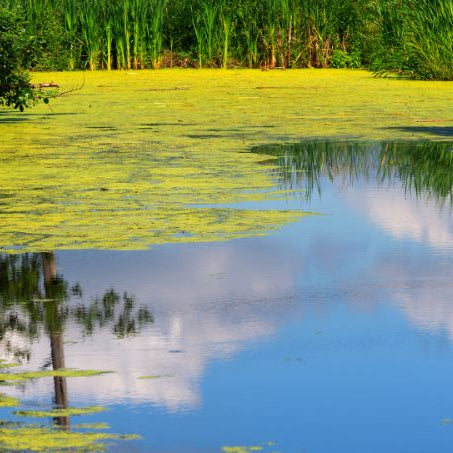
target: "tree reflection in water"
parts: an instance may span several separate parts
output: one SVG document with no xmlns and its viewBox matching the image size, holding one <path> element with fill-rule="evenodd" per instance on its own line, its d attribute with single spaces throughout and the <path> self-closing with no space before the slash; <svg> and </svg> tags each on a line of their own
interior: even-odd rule
<svg viewBox="0 0 453 453">
<path fill-rule="evenodd" d="M 92 300 L 90 304 L 74 303 L 73 299 L 80 298 L 83 291 L 77 283 L 71 287 L 62 275 L 58 274 L 56 258 L 53 252 L 11 255 L 0 255 L 0 343 L 4 357 L 17 363 L 27 362 L 30 358 L 30 351 L 22 346 L 14 345 L 14 333 L 31 341 L 36 340 L 43 332 L 49 337 L 51 357 L 49 363 L 44 364 L 43 369 L 51 365 L 54 370 L 66 368 L 64 345 L 64 333 L 67 322 L 74 322 L 81 327 L 85 335 L 91 335 L 98 329 L 109 327 L 115 336 L 122 338 L 139 333 L 142 328 L 153 323 L 153 316 L 144 306 L 137 309 L 134 297 L 126 293 L 121 296 L 112 288 L 105 291 L 103 297 Z M 69 409 L 67 377 L 54 376 L 54 408 L 59 409 Z M 67 431 L 70 426 L 70 417 L 66 415 L 54 417 L 54 424 Z"/>
</svg>

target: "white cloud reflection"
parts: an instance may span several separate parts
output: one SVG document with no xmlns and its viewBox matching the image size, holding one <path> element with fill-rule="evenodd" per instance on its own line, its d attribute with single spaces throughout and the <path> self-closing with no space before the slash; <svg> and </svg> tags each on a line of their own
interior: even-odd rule
<svg viewBox="0 0 453 453">
<path fill-rule="evenodd" d="M 351 191 L 348 197 L 353 206 L 361 210 L 370 221 L 398 240 L 407 239 L 426 244 L 439 249 L 451 249 L 453 245 L 453 225 L 451 221 L 451 211 L 448 205 L 442 207 L 434 200 L 426 199 L 423 195 L 419 198 L 412 196 L 406 196 L 403 188 L 397 187 L 381 188 L 381 189 L 365 187 L 360 190 Z"/>
<path fill-rule="evenodd" d="M 362 212 L 371 223 L 384 231 L 398 241 L 407 240 L 430 247 L 434 251 L 414 254 L 402 245 L 377 252 L 379 258 L 367 272 L 368 278 L 375 278 L 391 289 L 391 299 L 402 311 L 412 324 L 426 332 L 437 333 L 447 331 L 449 336 L 453 341 L 453 281 L 451 277 L 451 262 L 448 258 L 453 248 L 453 231 L 452 212 L 447 203 L 443 206 L 434 200 L 423 195 L 419 197 L 407 195 L 402 187 L 375 188 L 363 187 L 359 189 L 348 192 L 346 199 L 355 208 Z"/>
<path fill-rule="evenodd" d="M 169 248 L 136 254 L 94 253 L 83 264 L 77 260 L 84 254 L 62 254 L 58 259 L 67 281 L 80 281 L 86 300 L 102 294 L 109 282 L 116 282 L 115 289 L 120 292 L 126 290 L 135 295 L 139 303 L 146 306 L 153 314 L 155 322 L 138 336 L 117 340 L 108 329 L 95 332 L 91 337 L 80 338 L 80 327 L 69 325 L 64 333 L 66 366 L 73 368 L 114 370 L 114 374 L 89 378 L 71 378 L 68 383 L 70 395 L 76 395 L 77 400 L 96 401 L 104 404 L 119 401 L 149 402 L 172 411 L 193 409 L 201 405 L 200 384 L 207 367 L 215 359 L 226 359 L 239 352 L 249 343 L 272 335 L 280 319 L 295 310 L 291 296 L 295 288 L 295 276 L 300 266 L 296 255 L 286 249 L 278 249 L 262 243 L 258 239 L 217 244 Z M 39 368 L 50 355 L 49 340 L 44 337 L 32 347 L 29 369 Z M 39 380 L 22 390 L 22 395 L 52 394 L 52 380 Z M 142 376 L 162 376 L 154 379 L 138 379 Z"/>
</svg>

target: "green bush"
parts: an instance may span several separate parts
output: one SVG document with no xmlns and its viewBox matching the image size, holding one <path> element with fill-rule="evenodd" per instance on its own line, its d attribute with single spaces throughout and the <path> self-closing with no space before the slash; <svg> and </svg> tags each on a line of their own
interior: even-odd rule
<svg viewBox="0 0 453 453">
<path fill-rule="evenodd" d="M 340 49 L 336 49 L 332 51 L 331 64 L 332 68 L 361 68 L 361 62 L 360 53 L 356 51 L 349 53 L 346 51 Z"/>
<path fill-rule="evenodd" d="M 23 68 L 24 59 L 29 55 L 30 43 L 29 37 L 25 33 L 24 25 L 21 20 L 21 11 L 17 8 L 10 10 L 0 6 L 0 105 L 12 106 L 22 111 L 34 101 L 35 97 L 33 90 L 29 83 L 29 78 L 26 72 Z"/>
</svg>

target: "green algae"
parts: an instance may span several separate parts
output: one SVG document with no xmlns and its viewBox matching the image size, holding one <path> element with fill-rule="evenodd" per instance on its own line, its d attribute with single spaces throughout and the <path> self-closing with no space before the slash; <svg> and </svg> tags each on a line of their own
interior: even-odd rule
<svg viewBox="0 0 453 453">
<path fill-rule="evenodd" d="M 0 381 L 22 381 L 31 379 L 35 379 L 49 377 L 84 377 L 100 375 L 108 373 L 111 373 L 111 371 L 98 370 L 89 370 L 67 369 L 59 369 L 55 370 L 35 371 L 28 372 L 18 373 L 0 373 Z"/>
<path fill-rule="evenodd" d="M 0 193 L 1 213 L 0 250 L 8 253 L 62 249 L 146 249 L 152 244 L 175 242 L 212 241 L 266 234 L 307 214 L 299 211 L 280 211 L 261 209 L 235 209 L 224 207 L 236 203 L 284 198 L 286 193 L 278 190 L 271 172 L 275 165 L 270 159 L 247 152 L 252 146 L 304 138 L 352 138 L 372 140 L 447 137 L 453 114 L 449 106 L 453 98 L 453 83 L 423 82 L 375 78 L 366 71 L 327 70 L 267 71 L 164 70 L 121 73 L 35 73 L 36 82 L 54 80 L 65 89 L 74 88 L 86 77 L 84 88 L 75 95 L 54 99 L 51 111 L 43 105 L 25 114 L 0 111 L 0 177 L 3 183 Z M 175 86 L 185 86 L 188 90 L 170 90 Z"/>
<path fill-rule="evenodd" d="M 61 452 L 65 451 L 78 452 L 86 452 L 91 451 L 96 452 L 105 451 L 109 445 L 108 441 L 132 440 L 141 439 L 139 435 L 129 434 L 123 435 L 103 432 L 92 432 L 111 428 L 107 423 L 95 423 L 74 425 L 73 429 L 83 430 L 83 432 L 69 431 L 69 425 L 53 424 L 49 427 L 34 423 L 25 423 L 0 420 L 0 451 L 32 451 Z M 101 406 L 89 406 L 79 408 L 75 407 L 49 410 L 50 411 L 26 410 L 18 410 L 12 413 L 18 417 L 65 419 L 74 416 L 97 414 L 107 409 Z M 13 398 L 9 398 L 2 395 L 1 399 L 5 401 L 5 406 L 19 406 L 19 401 Z"/>
<path fill-rule="evenodd" d="M 89 407 L 75 408 L 54 409 L 49 411 L 41 411 L 23 410 L 15 411 L 14 414 L 18 416 L 25 417 L 43 418 L 48 417 L 65 417 L 83 415 L 88 415 L 105 411 L 106 408 L 99 406 L 87 406 Z"/>
<path fill-rule="evenodd" d="M 20 403 L 18 399 L 16 398 L 7 396 L 3 394 L 0 394 L 0 407 L 15 407 L 20 405 Z"/>
<path fill-rule="evenodd" d="M 0 363 L 0 369 L 1 369 L 11 368 L 16 367 L 20 365 L 16 363 L 13 363 L 1 360 Z"/>
<path fill-rule="evenodd" d="M 81 423 L 79 424 L 72 425 L 73 430 L 74 429 L 80 429 L 99 430 L 110 429 L 110 425 L 107 423 Z"/>
<path fill-rule="evenodd" d="M 29 418 L 51 418 L 55 420 L 68 420 L 67 424 L 55 423 L 48 427 L 41 424 L 31 423 L 12 422 L 5 420 L 0 420 L 0 451 L 61 452 L 99 452 L 107 450 L 112 441 L 116 441 L 140 439 L 138 435 L 130 434 L 122 435 L 103 432 L 98 432 L 110 428 L 107 423 L 97 423 L 73 425 L 73 429 L 84 430 L 80 432 L 69 431 L 69 417 L 96 414 L 103 412 L 108 409 L 101 406 L 88 406 L 86 407 L 71 407 L 45 411 L 39 410 L 17 410 L 13 412 L 14 416 Z M 62 369 L 49 372 L 34 372 L 13 374 L 3 373 L 3 377 L 8 378 L 14 376 L 13 381 L 20 382 L 24 379 L 59 375 L 64 377 L 81 376 L 91 376 L 104 373 L 96 370 L 80 370 Z M 0 407 L 7 407 L 20 406 L 20 400 L 0 394 Z"/>
<path fill-rule="evenodd" d="M 106 433 L 78 433 L 41 427 L 40 426 L 28 426 L 12 428 L 6 428 L 0 427 L 0 449 L 4 451 L 63 452 L 61 451 L 94 452 L 105 451 L 106 447 L 105 441 L 112 440 L 130 440 L 139 439 L 139 436 L 131 435 L 121 435 Z"/>
<path fill-rule="evenodd" d="M 260 446 L 223 446 L 221 450 L 225 453 L 248 453 L 262 451 L 264 447 Z"/>
<path fill-rule="evenodd" d="M 268 441 L 266 442 L 261 442 L 260 444 L 252 445 L 226 445 L 221 448 L 222 452 L 227 453 L 247 453 L 271 451 L 275 453 L 274 449 L 268 450 L 272 447 L 275 447 L 277 444 L 273 441 Z"/>
</svg>

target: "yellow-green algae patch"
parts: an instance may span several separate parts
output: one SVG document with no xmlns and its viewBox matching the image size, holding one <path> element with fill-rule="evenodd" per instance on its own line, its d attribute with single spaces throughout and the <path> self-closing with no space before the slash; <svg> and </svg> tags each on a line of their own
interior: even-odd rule
<svg viewBox="0 0 453 453">
<path fill-rule="evenodd" d="M 8 362 L 3 360 L 0 360 L 0 369 L 3 369 L 16 367 L 20 366 L 20 364 Z"/>
<path fill-rule="evenodd" d="M 99 422 L 101 423 L 83 423 L 72 425 L 73 430 L 74 429 L 82 429 L 97 430 L 110 429 L 110 425 L 107 423 L 103 423 Z"/>
<path fill-rule="evenodd" d="M 378 139 L 441 137 L 453 121 L 453 83 L 423 82 L 376 78 L 364 71 L 326 70 L 251 71 L 191 70 L 162 70 L 162 71 L 75 73 L 43 73 L 34 75 L 36 82 L 55 81 L 65 90 L 73 88 L 85 81 L 83 88 L 75 94 L 54 99 L 50 109 L 43 104 L 22 114 L 4 109 L 0 110 L 0 204 L 0 251 L 12 252 L 80 248 L 141 249 L 157 243 L 220 240 L 266 233 L 305 214 L 300 212 L 228 209 L 221 205 L 247 201 L 257 201 L 281 197 L 269 172 L 271 165 L 257 165 L 267 158 L 246 152 L 251 146 L 278 141 L 320 137 Z"/>
<path fill-rule="evenodd" d="M 244 453 L 259 452 L 263 450 L 263 446 L 223 446 L 221 450 L 225 453 Z"/>
<path fill-rule="evenodd" d="M 20 403 L 18 399 L 16 398 L 7 396 L 3 394 L 0 394 L 0 407 L 15 407 L 20 405 Z"/>
<path fill-rule="evenodd" d="M 78 408 L 74 407 L 74 408 L 55 409 L 48 411 L 41 411 L 25 410 L 15 411 L 14 414 L 18 416 L 27 417 L 43 418 L 48 417 L 65 417 L 83 415 L 88 415 L 97 413 L 102 412 L 106 410 L 106 408 L 99 406 L 90 406 L 86 407 Z"/>
<path fill-rule="evenodd" d="M 91 452 L 105 451 L 106 447 L 105 441 L 112 440 L 127 440 L 138 439 L 140 436 L 129 435 L 125 436 L 121 435 L 106 433 L 94 433 L 86 432 L 80 433 L 53 429 L 36 426 L 24 426 L 26 427 L 0 428 L 0 447 L 1 451 L 15 451 L 60 452 L 64 451 Z"/>
<path fill-rule="evenodd" d="M 58 370 L 53 370 L 35 371 L 19 373 L 0 373 L 0 381 L 22 381 L 32 379 L 42 378 L 49 377 L 81 377 L 94 376 L 109 373 L 112 371 L 96 370 L 89 370 L 67 369 L 56 369 Z"/>
<path fill-rule="evenodd" d="M 97 452 L 106 451 L 112 441 L 140 439 L 140 436 L 131 434 L 123 435 L 101 432 L 91 432 L 94 431 L 105 430 L 110 428 L 107 423 L 97 423 L 73 425 L 72 429 L 82 429 L 82 433 L 69 430 L 69 424 L 63 425 L 57 423 L 47 427 L 42 424 L 15 422 L 0 419 L 0 451 L 61 452 Z M 53 418 L 54 420 L 69 419 L 69 417 L 96 414 L 107 410 L 101 406 L 88 406 L 86 407 L 71 407 L 45 411 L 37 410 L 17 410 L 12 413 L 19 417 L 42 418 Z M 20 406 L 20 400 L 0 394 L 0 407 Z M 73 375 L 93 375 L 92 371 L 64 370 L 55 370 L 63 372 L 58 375 L 67 377 Z M 42 371 L 35 373 L 23 373 L 28 377 L 43 377 Z M 46 373 L 45 376 L 54 375 L 56 373 Z"/>
</svg>

